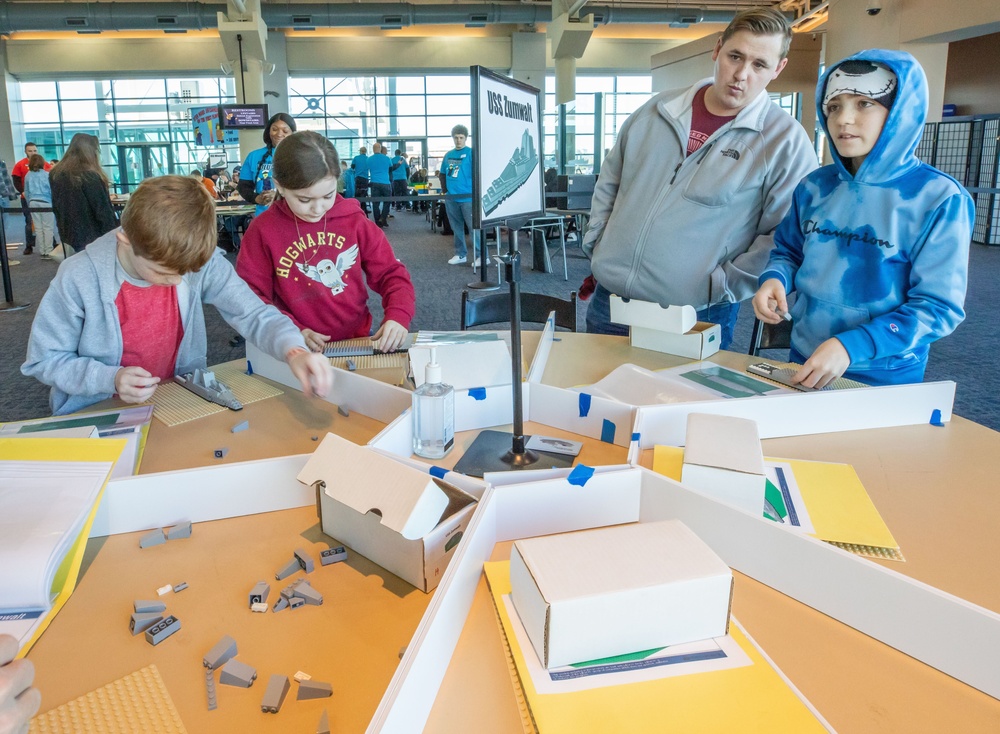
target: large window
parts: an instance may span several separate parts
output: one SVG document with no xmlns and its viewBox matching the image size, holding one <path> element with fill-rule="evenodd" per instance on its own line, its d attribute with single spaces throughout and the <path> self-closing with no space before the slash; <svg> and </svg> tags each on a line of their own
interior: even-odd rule
<svg viewBox="0 0 1000 734">
<path fill-rule="evenodd" d="M 570 173 L 593 173 L 595 162 L 595 150 L 602 158 L 613 144 L 622 125 L 631 113 L 648 100 L 651 93 L 651 77 L 647 75 L 591 76 L 578 75 L 576 81 L 576 99 L 566 105 L 565 120 L 566 150 L 566 171 Z M 555 78 L 548 75 L 546 82 L 545 113 L 543 119 L 545 168 L 557 167 L 559 110 L 555 100 Z M 603 106 L 603 144 L 598 145 L 594 135 L 598 102 Z"/>
<path fill-rule="evenodd" d="M 198 141 L 192 121 L 192 110 L 234 101 L 233 79 L 227 78 L 164 79 L 160 79 L 20 82 L 21 109 L 11 111 L 24 122 L 26 139 L 37 144 L 47 161 L 61 158 L 73 135 L 81 131 L 96 135 L 102 143 L 102 163 L 116 190 L 124 189 L 119 160 L 120 151 L 126 164 L 126 179 L 141 180 L 146 166 L 146 175 L 170 171 L 183 174 L 225 160 L 229 168 L 239 163 L 239 144 L 225 145 Z M 133 155 L 133 151 L 144 149 L 144 155 Z"/>
<path fill-rule="evenodd" d="M 453 147 L 450 130 L 458 123 L 471 128 L 470 80 L 468 74 L 423 76 L 293 77 L 289 79 L 289 113 L 296 119 L 299 129 L 311 129 L 326 135 L 335 145 L 342 160 L 351 160 L 363 145 L 371 152 L 371 143 L 378 141 L 391 141 L 390 156 L 397 145 L 410 156 L 423 154 L 425 140 L 427 160 L 422 162 L 433 175 L 444 154 Z"/>
</svg>

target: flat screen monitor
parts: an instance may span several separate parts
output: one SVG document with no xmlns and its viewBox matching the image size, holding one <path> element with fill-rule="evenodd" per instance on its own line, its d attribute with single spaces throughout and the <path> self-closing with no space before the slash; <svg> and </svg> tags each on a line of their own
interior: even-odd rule
<svg viewBox="0 0 1000 734">
<path fill-rule="evenodd" d="M 252 104 L 236 105 L 220 105 L 218 110 L 221 129 L 262 129 L 266 127 L 268 118 L 268 106 L 264 104 Z"/>
</svg>

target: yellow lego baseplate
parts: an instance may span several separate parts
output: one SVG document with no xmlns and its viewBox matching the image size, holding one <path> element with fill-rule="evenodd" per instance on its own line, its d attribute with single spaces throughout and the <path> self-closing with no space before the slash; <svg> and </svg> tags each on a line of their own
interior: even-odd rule
<svg viewBox="0 0 1000 734">
<path fill-rule="evenodd" d="M 228 408 L 209 402 L 174 382 L 167 382 L 158 386 L 152 398 L 146 404 L 154 405 L 154 417 L 170 427 L 217 413 L 228 411 Z M 215 368 L 214 372 L 218 380 L 229 387 L 237 399 L 244 405 L 283 394 L 282 390 L 254 377 L 246 375 L 238 366 L 227 365 Z"/>
</svg>

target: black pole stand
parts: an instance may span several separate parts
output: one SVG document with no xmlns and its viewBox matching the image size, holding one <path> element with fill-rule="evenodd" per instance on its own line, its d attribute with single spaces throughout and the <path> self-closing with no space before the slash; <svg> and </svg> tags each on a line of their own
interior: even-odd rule
<svg viewBox="0 0 1000 734">
<path fill-rule="evenodd" d="M 488 281 L 488 272 L 489 256 L 485 233 L 486 232 L 480 229 L 480 280 L 471 282 L 467 284 L 467 288 L 482 291 L 491 291 L 500 289 L 500 283 L 493 283 Z M 473 230 L 469 235 L 473 241 L 472 245 L 473 255 L 475 251 L 475 244 L 476 234 Z M 496 231 L 499 233 L 499 226 Z M 499 240 L 498 242 L 498 251 L 499 249 Z"/>
<path fill-rule="evenodd" d="M 16 303 L 14 299 L 11 277 L 10 276 L 10 265 L 7 248 L 5 226 L 6 222 L 4 218 L 4 207 L 0 207 L 0 270 L 2 270 L 2 274 L 5 302 L 0 305 L 0 312 L 18 311 L 28 307 L 31 303 Z"/>
<path fill-rule="evenodd" d="M 510 290 L 511 352 L 512 391 L 513 405 L 512 433 L 488 430 L 482 431 L 456 465 L 454 471 L 481 478 L 486 472 L 511 471 L 529 468 L 541 461 L 541 468 L 572 466 L 574 457 L 546 452 L 537 452 L 526 449 L 526 443 L 530 436 L 524 436 L 523 415 L 521 325 L 520 289 L 520 255 L 517 249 L 517 232 L 524 222 L 516 223 L 508 221 L 508 253 L 501 258 Z"/>
</svg>

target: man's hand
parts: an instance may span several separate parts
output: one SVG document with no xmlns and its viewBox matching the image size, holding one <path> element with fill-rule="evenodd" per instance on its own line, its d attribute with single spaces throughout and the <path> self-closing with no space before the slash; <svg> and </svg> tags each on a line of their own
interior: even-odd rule
<svg viewBox="0 0 1000 734">
<path fill-rule="evenodd" d="M 146 370 L 137 366 L 119 368 L 115 378 L 115 389 L 120 398 L 127 403 L 141 403 L 151 398 L 155 391 L 157 385 L 160 381 L 160 377 L 154 377 Z"/>
<path fill-rule="evenodd" d="M 0 734 L 27 734 L 30 720 L 39 709 L 41 701 L 41 693 L 31 685 L 34 678 L 34 669 L 31 662 L 24 659 L 14 660 L 18 650 L 18 641 L 10 635 L 0 635 Z"/>
<path fill-rule="evenodd" d="M 765 323 L 774 324 L 780 323 L 788 312 L 787 298 L 785 288 L 779 279 L 771 278 L 763 283 L 753 298 L 752 303 L 756 317 Z"/>
<path fill-rule="evenodd" d="M 792 382 L 808 387 L 820 389 L 845 373 L 849 367 L 851 362 L 848 353 L 840 341 L 835 338 L 830 338 L 821 344 L 792 378 Z"/>
<path fill-rule="evenodd" d="M 307 328 L 301 331 L 307 345 L 312 352 L 323 352 L 326 343 L 330 341 L 330 335 L 324 335 Z"/>
<path fill-rule="evenodd" d="M 286 360 L 293 373 L 302 385 L 304 394 L 308 396 L 316 396 L 322 398 L 329 394 L 332 384 L 332 370 L 328 359 L 321 354 L 308 351 L 299 348 L 289 352 Z"/>
<path fill-rule="evenodd" d="M 397 322 L 390 320 L 386 320 L 372 338 L 374 343 L 374 347 L 377 351 L 388 352 L 395 350 L 401 347 L 405 340 L 408 334 L 407 329 Z"/>
</svg>

